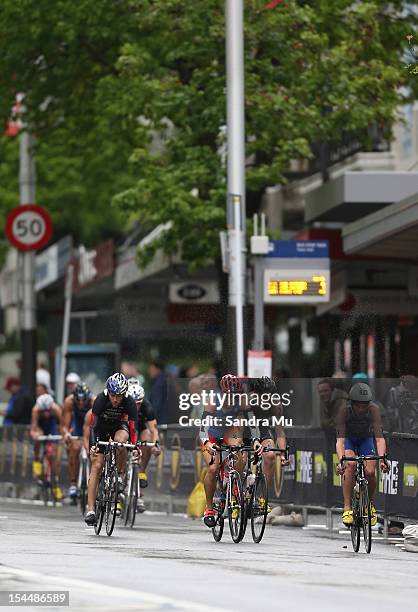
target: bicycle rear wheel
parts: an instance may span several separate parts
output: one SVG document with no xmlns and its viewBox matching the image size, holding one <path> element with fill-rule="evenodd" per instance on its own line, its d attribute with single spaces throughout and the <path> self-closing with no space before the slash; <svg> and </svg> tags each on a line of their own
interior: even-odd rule
<svg viewBox="0 0 418 612">
<path fill-rule="evenodd" d="M 96 500 L 95 510 L 96 518 L 95 531 L 96 535 L 99 535 L 101 530 L 105 511 L 104 494 L 104 475 L 102 474 L 99 484 L 98 493 Z"/>
<path fill-rule="evenodd" d="M 80 510 L 83 516 L 85 514 L 87 501 L 87 478 L 86 461 L 82 460 L 80 465 L 81 473 L 81 479 L 79 492 L 80 504 Z"/>
<path fill-rule="evenodd" d="M 371 519 L 371 505 L 368 492 L 368 487 L 367 482 L 362 484 L 360 491 L 360 499 L 361 519 L 365 549 L 368 554 L 371 552 L 372 542 Z"/>
<path fill-rule="evenodd" d="M 243 495 L 241 478 L 237 472 L 231 470 L 230 474 L 228 498 L 228 515 L 231 537 L 234 543 L 238 543 L 242 540 L 245 518 L 245 507 Z"/>
<path fill-rule="evenodd" d="M 360 544 L 360 511 L 358 499 L 354 491 L 352 501 L 353 518 L 353 522 L 350 528 L 351 532 L 351 539 L 354 552 L 358 552 Z"/>
<path fill-rule="evenodd" d="M 212 532 L 214 540 L 218 542 L 222 539 L 224 528 L 224 521 L 225 499 L 225 492 L 223 486 L 223 480 L 218 473 L 216 484 L 216 487 L 213 500 L 213 508 L 217 513 L 215 526 L 212 528 Z"/>
<path fill-rule="evenodd" d="M 138 493 L 138 473 L 136 466 L 130 468 L 129 479 L 128 494 L 126 500 L 126 507 L 124 520 L 124 524 L 128 525 L 132 528 L 134 525 L 136 516 Z"/>
<path fill-rule="evenodd" d="M 266 480 L 264 474 L 257 475 L 255 485 L 253 491 L 251 503 L 251 526 L 252 536 L 255 543 L 259 543 L 264 535 L 265 528 L 268 508 L 268 493 Z"/>
<path fill-rule="evenodd" d="M 118 495 L 118 483 L 117 472 L 116 467 L 110 471 L 106 485 L 105 491 L 106 495 L 105 517 L 106 531 L 107 535 L 110 536 L 112 535 L 115 523 L 117 507 Z"/>
</svg>

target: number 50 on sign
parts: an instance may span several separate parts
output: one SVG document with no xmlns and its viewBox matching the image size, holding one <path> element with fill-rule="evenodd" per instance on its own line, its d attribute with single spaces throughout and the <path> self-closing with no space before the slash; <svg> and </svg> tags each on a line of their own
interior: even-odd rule
<svg viewBox="0 0 418 612">
<path fill-rule="evenodd" d="M 9 242 L 16 248 L 21 251 L 29 251 L 38 250 L 45 246 L 51 238 L 53 230 L 52 221 L 48 213 L 42 207 L 32 204 L 28 204 L 19 206 L 12 210 L 7 217 L 5 231 Z"/>
</svg>

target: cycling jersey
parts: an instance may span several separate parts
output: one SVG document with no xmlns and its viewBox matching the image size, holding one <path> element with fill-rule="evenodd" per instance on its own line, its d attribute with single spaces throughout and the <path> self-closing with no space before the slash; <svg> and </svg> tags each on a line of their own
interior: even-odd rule
<svg viewBox="0 0 418 612">
<path fill-rule="evenodd" d="M 39 413 L 38 420 L 38 426 L 42 431 L 44 435 L 58 435 L 58 426 L 56 417 L 52 413 L 51 411 L 44 411 L 41 413 Z"/>
<path fill-rule="evenodd" d="M 379 407 L 375 404 L 371 402 L 366 411 L 362 412 L 356 412 L 351 402 L 347 402 L 341 409 L 337 417 L 337 436 L 340 438 L 347 438 L 353 440 L 365 440 L 374 436 L 379 437 L 383 437 L 381 418 Z"/>
<path fill-rule="evenodd" d="M 87 403 L 85 409 L 81 410 L 78 406 L 76 401 L 73 397 L 73 402 L 71 426 L 71 433 L 73 436 L 82 437 L 83 435 L 83 427 L 86 414 L 92 407 L 92 399 Z"/>
<path fill-rule="evenodd" d="M 221 406 L 219 393 L 216 393 L 216 404 L 217 408 L 215 413 L 206 416 L 207 422 L 201 428 L 199 436 L 202 441 L 209 440 L 214 441 L 214 440 L 223 438 L 227 429 L 232 426 L 230 420 L 234 420 L 242 415 L 242 409 L 238 402 L 230 407 L 227 400 Z"/>
<path fill-rule="evenodd" d="M 135 422 L 137 417 L 137 410 L 135 401 L 130 397 L 124 397 L 119 405 L 114 408 L 106 392 L 102 392 L 96 398 L 93 404 L 91 419 L 91 445 L 98 439 L 102 440 L 111 436 L 113 437 L 117 430 L 124 429 L 130 433 L 131 443 L 136 445 L 137 439 L 137 434 L 135 426 Z"/>
<path fill-rule="evenodd" d="M 144 398 L 140 404 L 137 404 L 137 428 L 139 433 L 147 429 L 147 422 L 155 420 L 156 418 L 151 402 L 148 399 Z"/>
</svg>

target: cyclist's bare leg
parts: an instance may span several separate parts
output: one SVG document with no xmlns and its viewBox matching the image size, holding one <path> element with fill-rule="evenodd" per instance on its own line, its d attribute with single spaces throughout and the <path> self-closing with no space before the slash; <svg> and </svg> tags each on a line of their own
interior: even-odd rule
<svg viewBox="0 0 418 612">
<path fill-rule="evenodd" d="M 127 449 L 123 448 L 117 448 L 117 457 L 116 462 L 119 476 L 123 478 L 125 474 L 126 469 L 127 453 Z M 116 442 L 123 443 L 127 443 L 129 439 L 129 433 L 125 430 L 119 430 L 115 432 L 114 441 Z"/>
<path fill-rule="evenodd" d="M 91 457 L 91 463 L 90 476 L 88 484 L 88 504 L 87 511 L 94 511 L 97 494 L 98 486 L 100 477 L 104 463 L 104 454 L 98 454 Z"/>
<path fill-rule="evenodd" d="M 141 456 L 140 472 L 146 472 L 147 467 L 151 456 L 151 447 L 143 446 L 145 447 L 141 447 L 142 457 Z M 140 441 L 145 442 L 152 442 L 152 438 L 151 433 L 147 428 L 140 433 Z"/>
<path fill-rule="evenodd" d="M 242 445 L 243 441 L 242 434 L 242 427 L 230 426 L 224 435 L 225 445 L 236 446 Z M 235 465 L 236 469 L 241 475 L 244 469 L 246 458 L 246 453 L 241 452 L 237 453 Z"/>
<path fill-rule="evenodd" d="M 270 487 L 273 481 L 275 462 L 276 457 L 274 451 L 263 452 L 263 472 L 265 476 L 267 482 L 267 486 Z M 271 439 L 266 439 L 261 442 L 263 447 L 274 447 L 274 441 Z"/>
<path fill-rule="evenodd" d="M 352 501 L 352 497 L 354 485 L 355 472 L 356 466 L 355 462 L 351 461 L 345 463 L 346 468 L 343 476 L 342 477 L 342 486 L 344 502 L 344 510 L 351 509 Z M 348 457 L 355 457 L 354 451 L 350 450 L 346 450 L 344 454 Z"/>
<path fill-rule="evenodd" d="M 368 482 L 369 496 L 371 502 L 374 503 L 374 499 L 375 495 L 377 478 L 376 480 L 376 461 L 369 460 L 365 464 L 365 475 Z"/>
<path fill-rule="evenodd" d="M 68 451 L 68 473 L 70 485 L 76 485 L 77 481 L 78 472 L 79 466 L 79 454 L 81 445 L 80 440 L 72 440 L 71 446 L 69 446 Z"/>
<path fill-rule="evenodd" d="M 220 465 L 219 456 L 220 455 L 216 454 L 214 462 L 211 466 L 210 463 L 213 457 L 211 453 L 203 449 L 202 450 L 203 456 L 205 461 L 207 465 L 207 472 L 205 476 L 204 482 L 204 486 L 206 498 L 206 505 L 208 510 L 213 510 L 213 498 L 216 487 L 216 480 Z"/>
</svg>

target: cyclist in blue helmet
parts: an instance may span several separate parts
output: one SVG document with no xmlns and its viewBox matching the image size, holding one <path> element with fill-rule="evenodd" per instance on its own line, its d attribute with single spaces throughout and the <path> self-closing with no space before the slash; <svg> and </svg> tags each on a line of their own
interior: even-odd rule
<svg viewBox="0 0 418 612">
<path fill-rule="evenodd" d="M 91 417 L 90 432 L 90 453 L 92 460 L 90 477 L 88 487 L 88 510 L 84 519 L 88 525 L 95 525 L 95 514 L 94 510 L 99 479 L 104 463 L 103 447 L 96 446 L 97 440 L 106 441 L 110 438 L 117 442 L 126 443 L 129 439 L 133 445 L 137 443 L 137 433 L 135 425 L 137 414 L 137 409 L 134 399 L 128 396 L 128 381 L 122 373 L 117 372 L 107 379 L 104 391 L 98 395 L 93 404 Z M 126 449 L 117 449 L 117 465 L 119 477 L 119 493 L 123 492 L 123 481 L 126 462 Z M 133 453 L 138 456 L 137 450 Z"/>
</svg>

